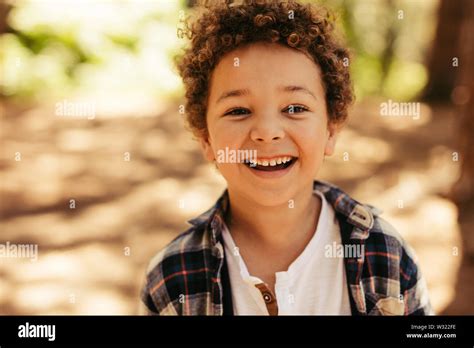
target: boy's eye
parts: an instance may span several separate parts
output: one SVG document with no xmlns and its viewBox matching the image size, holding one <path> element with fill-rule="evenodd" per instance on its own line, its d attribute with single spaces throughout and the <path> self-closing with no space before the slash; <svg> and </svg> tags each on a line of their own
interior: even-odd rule
<svg viewBox="0 0 474 348">
<path fill-rule="evenodd" d="M 283 111 L 290 114 L 297 114 L 309 111 L 309 109 L 304 106 L 300 105 L 291 105 L 284 109 Z M 224 116 L 230 115 L 231 116 L 240 116 L 247 115 L 251 113 L 251 111 L 245 108 L 235 108 L 225 113 Z"/>
<path fill-rule="evenodd" d="M 250 110 L 243 108 L 235 108 L 225 113 L 224 115 L 239 116 L 246 115 L 250 113 Z"/>
<path fill-rule="evenodd" d="M 305 112 L 305 111 L 309 111 L 309 109 L 301 105 L 290 105 L 285 109 L 285 113 L 286 112 L 290 114 L 295 114 Z"/>
</svg>

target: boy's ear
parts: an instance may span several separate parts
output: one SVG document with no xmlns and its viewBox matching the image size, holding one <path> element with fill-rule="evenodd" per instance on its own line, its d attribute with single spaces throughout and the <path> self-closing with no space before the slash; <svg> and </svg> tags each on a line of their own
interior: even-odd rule
<svg viewBox="0 0 474 348">
<path fill-rule="evenodd" d="M 212 148 L 209 142 L 208 138 L 203 137 L 199 137 L 199 142 L 204 156 L 207 161 L 212 162 L 215 158 L 215 156 Z"/>
<path fill-rule="evenodd" d="M 329 156 L 331 156 L 334 152 L 337 139 L 340 129 L 341 128 L 339 124 L 333 122 L 329 122 L 328 125 L 328 136 L 325 147 L 324 155 Z"/>
</svg>

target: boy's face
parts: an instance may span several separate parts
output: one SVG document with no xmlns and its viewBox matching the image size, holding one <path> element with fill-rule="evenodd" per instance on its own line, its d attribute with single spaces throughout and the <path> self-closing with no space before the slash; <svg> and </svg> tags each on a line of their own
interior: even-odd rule
<svg viewBox="0 0 474 348">
<path fill-rule="evenodd" d="M 304 191 L 312 188 L 312 183 L 322 164 L 324 156 L 333 154 L 337 134 L 336 127 L 329 124 L 323 86 L 319 67 L 304 53 L 276 44 L 256 43 L 235 50 L 224 56 L 215 68 L 211 77 L 207 111 L 208 139 L 202 139 L 201 143 L 206 157 L 209 161 L 218 160 L 217 166 L 227 182 L 229 191 L 264 206 L 286 204 Z M 221 154 L 226 150 L 256 150 L 257 158 L 261 164 L 254 167 L 244 163 L 219 163 L 219 149 Z M 279 158 L 292 157 L 290 162 L 278 164 Z"/>
</svg>

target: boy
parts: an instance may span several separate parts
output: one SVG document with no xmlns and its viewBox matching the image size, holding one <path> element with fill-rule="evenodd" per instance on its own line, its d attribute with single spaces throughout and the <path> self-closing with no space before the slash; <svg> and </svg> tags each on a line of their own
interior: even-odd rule
<svg viewBox="0 0 474 348">
<path fill-rule="evenodd" d="M 314 6 L 295 2 L 261 1 L 246 1 L 238 4 L 214 3 L 193 23 L 181 31 L 191 39 L 191 45 L 177 63 L 186 88 L 188 125 L 198 139 L 207 161 L 213 161 L 227 182 L 227 189 L 212 209 L 190 221 L 193 227 L 179 236 L 154 258 L 149 266 L 142 299 L 149 313 L 161 315 L 414 315 L 431 314 L 426 286 L 411 250 L 389 224 L 379 217 L 376 208 L 359 203 L 333 185 L 314 180 L 326 156 L 333 154 L 338 133 L 347 116 L 347 109 L 353 98 L 347 61 L 349 52 L 334 40 L 330 17 Z M 257 157 L 234 161 L 216 160 L 224 149 L 228 151 L 255 151 Z M 333 252 L 332 246 L 342 246 L 343 254 Z"/>
</svg>

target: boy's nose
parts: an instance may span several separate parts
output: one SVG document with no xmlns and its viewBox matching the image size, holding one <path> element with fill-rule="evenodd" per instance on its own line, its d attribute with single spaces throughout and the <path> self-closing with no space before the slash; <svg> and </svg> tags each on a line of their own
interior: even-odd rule
<svg viewBox="0 0 474 348">
<path fill-rule="evenodd" d="M 279 122 L 270 116 L 263 116 L 257 120 L 252 129 L 250 135 L 251 139 L 256 142 L 268 142 L 266 143 L 277 141 L 283 139 L 285 134 L 280 122 Z"/>
</svg>

